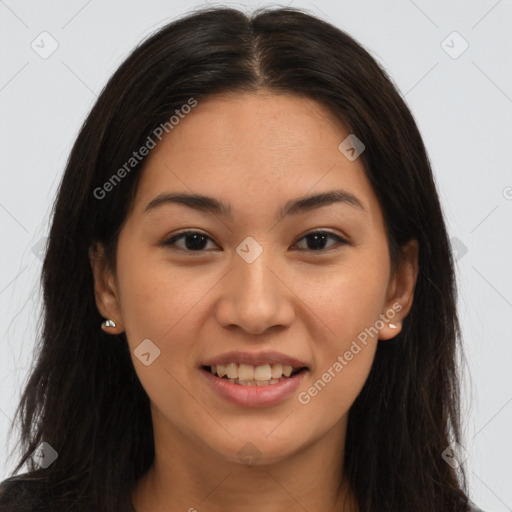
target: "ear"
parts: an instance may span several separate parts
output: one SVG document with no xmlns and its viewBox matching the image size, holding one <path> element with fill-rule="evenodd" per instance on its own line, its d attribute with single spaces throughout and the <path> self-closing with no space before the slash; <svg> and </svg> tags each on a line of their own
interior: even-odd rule
<svg viewBox="0 0 512 512">
<path fill-rule="evenodd" d="M 409 312 L 412 306 L 414 297 L 414 293 L 418 272 L 418 253 L 419 249 L 417 240 L 413 239 L 401 247 L 399 262 L 396 270 L 393 275 L 388 286 L 385 311 L 381 317 L 384 321 L 384 326 L 379 332 L 379 339 L 386 340 L 394 337 L 402 330 L 402 322 Z"/>
<path fill-rule="evenodd" d="M 115 279 L 113 272 L 106 260 L 104 246 L 99 243 L 93 243 L 89 248 L 88 253 L 94 280 L 94 290 L 96 305 L 100 313 L 104 318 L 112 320 L 116 323 L 116 327 L 106 327 L 102 324 L 102 329 L 110 334 L 120 334 L 123 330 L 118 293 L 116 288 Z"/>
</svg>

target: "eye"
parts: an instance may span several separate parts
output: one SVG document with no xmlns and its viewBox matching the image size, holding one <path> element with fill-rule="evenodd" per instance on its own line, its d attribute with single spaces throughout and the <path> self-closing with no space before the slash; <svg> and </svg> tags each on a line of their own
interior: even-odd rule
<svg viewBox="0 0 512 512">
<path fill-rule="evenodd" d="M 313 242 L 309 245 L 314 249 L 305 249 L 315 252 L 322 252 L 327 250 L 323 247 L 327 238 L 331 238 L 336 240 L 342 244 L 348 244 L 347 240 L 333 233 L 326 231 L 317 230 L 307 234 L 299 240 L 305 240 L 309 239 Z"/>
<path fill-rule="evenodd" d="M 179 234 L 163 242 L 163 245 L 168 246 L 172 246 L 177 245 L 176 242 L 185 239 L 185 247 L 177 246 L 181 249 L 191 252 L 203 252 L 202 249 L 204 249 L 206 239 L 207 241 L 212 239 L 205 234 L 200 232 L 192 231 L 187 231 Z"/>
<path fill-rule="evenodd" d="M 203 233 L 195 231 L 185 231 L 163 242 L 163 245 L 168 246 L 175 246 L 187 252 L 204 252 L 203 250 L 208 240 L 213 241 L 210 237 Z M 348 244 L 348 241 L 341 237 L 331 232 L 318 230 L 309 233 L 302 237 L 299 241 L 309 239 L 311 242 L 308 248 L 300 250 L 308 250 L 314 252 L 323 252 L 330 249 L 324 249 L 325 242 L 329 238 L 336 240 L 340 244 Z M 177 242 L 184 240 L 184 247 L 177 244 Z"/>
</svg>

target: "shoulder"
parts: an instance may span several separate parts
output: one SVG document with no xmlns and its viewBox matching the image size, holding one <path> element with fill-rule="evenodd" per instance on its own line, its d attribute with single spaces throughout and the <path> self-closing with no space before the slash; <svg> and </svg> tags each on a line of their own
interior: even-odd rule
<svg viewBox="0 0 512 512">
<path fill-rule="evenodd" d="M 42 481 L 32 478 L 27 474 L 23 474 L 8 478 L 0 483 L 0 508 L 1 512 L 37 512 L 45 510 L 46 495 L 44 485 Z"/>
<path fill-rule="evenodd" d="M 26 473 L 8 478 L 0 482 L 0 512 L 56 512 L 73 510 L 73 512 L 96 512 L 98 508 L 85 499 L 82 500 L 73 500 L 66 489 L 66 497 L 63 497 L 62 486 L 59 486 L 60 491 L 56 491 L 54 486 L 50 486 L 37 471 L 33 473 Z M 130 501 L 129 506 L 124 508 L 130 512 L 135 512 L 133 506 Z M 72 499 L 72 505 L 69 504 Z"/>
</svg>

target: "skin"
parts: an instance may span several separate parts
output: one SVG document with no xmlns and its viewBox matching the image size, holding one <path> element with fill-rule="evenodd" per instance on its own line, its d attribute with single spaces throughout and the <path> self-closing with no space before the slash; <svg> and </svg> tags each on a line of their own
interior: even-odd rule
<svg viewBox="0 0 512 512">
<path fill-rule="evenodd" d="M 361 159 L 350 161 L 337 148 L 349 133 L 320 103 L 295 95 L 260 91 L 235 95 L 218 95 L 202 100 L 149 155 L 131 210 L 119 236 L 116 273 L 106 265 L 101 245 L 90 248 L 97 307 L 102 315 L 118 323 L 106 332 L 126 332 L 135 370 L 149 397 L 155 436 L 155 464 L 134 487 L 132 498 L 137 512 L 204 510 L 228 512 L 330 510 L 358 511 L 350 486 L 340 485 L 348 412 L 369 374 L 377 345 L 397 335 L 412 303 L 417 273 L 417 242 L 404 245 L 397 273 L 392 272 L 382 211 L 363 170 Z M 246 408 L 232 405 L 216 394 L 201 378 L 198 367 L 208 358 L 233 350 L 276 350 L 303 360 L 310 369 L 297 393 L 274 407 Z M 403 309 L 381 329 L 307 405 L 300 404 L 297 395 L 311 387 L 349 348 L 358 335 L 399 303 Z M 170 203 L 145 213 L 145 206 L 162 191 L 206 194 L 232 205 L 233 220 Z M 358 197 L 366 211 L 343 203 L 336 203 L 277 221 L 277 213 L 285 201 L 333 189 L 343 189 Z M 173 248 L 162 242 L 187 229 L 204 233 L 209 237 L 201 253 L 188 250 L 183 238 Z M 161 350 L 160 356 L 147 367 L 132 353 L 148 337 Z M 239 257 L 235 248 L 251 235 L 264 250 L 252 264 Z M 328 237 L 319 250 L 307 233 L 321 228 L 348 240 L 347 245 Z M 257 447 L 260 458 L 249 468 L 237 454 L 249 441 Z"/>
</svg>

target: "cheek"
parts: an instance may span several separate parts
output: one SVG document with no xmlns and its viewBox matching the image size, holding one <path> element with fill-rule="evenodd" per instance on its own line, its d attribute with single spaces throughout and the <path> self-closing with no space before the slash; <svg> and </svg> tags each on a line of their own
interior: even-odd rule
<svg viewBox="0 0 512 512">
<path fill-rule="evenodd" d="M 371 342 L 365 345 L 356 341 L 354 345 L 348 344 L 348 349 L 333 351 L 328 364 L 317 370 L 297 396 L 299 407 L 303 407 L 309 416 L 317 419 L 318 424 L 322 425 L 322 428 L 330 428 L 346 415 L 366 382 L 375 354 L 376 342 Z"/>
<path fill-rule="evenodd" d="M 303 282 L 307 286 L 303 287 L 304 301 L 309 304 L 321 323 L 325 324 L 326 346 L 328 351 L 346 349 L 350 345 L 350 341 L 366 328 L 374 325 L 385 305 L 389 274 L 387 262 L 359 253 L 348 259 L 342 264 Z"/>
<path fill-rule="evenodd" d="M 317 362 L 309 379 L 297 397 L 299 404 L 308 408 L 308 412 L 314 416 L 322 419 L 322 423 L 334 425 L 338 420 L 348 412 L 361 390 L 368 377 L 374 359 L 378 341 L 378 335 L 374 335 L 372 329 L 379 314 L 374 302 L 367 303 L 368 309 L 364 309 L 364 303 L 359 302 L 356 306 L 347 304 L 347 308 L 332 313 L 331 323 L 334 333 L 315 348 Z"/>
<path fill-rule="evenodd" d="M 213 289 L 222 276 L 218 273 L 202 271 L 199 266 L 186 266 L 178 267 L 162 257 L 157 257 L 149 251 L 143 254 L 126 244 L 118 258 L 118 279 L 120 284 L 121 312 L 134 366 L 140 381 L 152 399 L 168 398 L 168 393 L 175 393 L 180 396 L 180 388 L 175 379 L 182 380 L 189 378 L 189 373 L 195 371 L 195 367 L 191 363 L 198 354 L 197 344 L 201 341 L 201 329 L 207 319 L 205 307 L 209 291 Z M 148 360 L 153 361 L 153 354 L 157 354 L 152 363 L 148 366 L 138 357 L 144 345 L 148 347 L 143 353 L 150 353 Z"/>
<path fill-rule="evenodd" d="M 194 307 L 194 298 L 198 295 L 190 285 L 190 277 L 194 269 L 175 268 L 159 254 L 162 249 L 133 244 L 127 235 L 124 240 L 120 239 L 118 257 L 118 280 L 120 284 L 120 306 L 127 336 L 131 345 L 148 338 L 152 339 L 155 343 L 161 344 L 166 335 L 172 336 L 175 331 L 187 322 L 187 313 Z"/>
<path fill-rule="evenodd" d="M 169 265 L 155 262 L 148 264 L 149 259 L 137 258 L 131 252 L 131 258 L 119 258 L 118 271 L 121 298 L 121 310 L 127 339 L 134 367 L 140 382 L 156 409 L 174 415 L 167 407 L 172 396 L 173 411 L 186 411 L 194 405 L 180 383 L 186 378 L 186 370 L 185 363 L 190 352 L 190 339 L 195 337 L 191 331 L 198 323 L 198 319 L 194 317 L 198 303 L 208 288 L 208 279 L 203 288 L 190 286 L 190 280 L 187 273 L 174 270 L 170 272 Z M 174 417 L 175 422 L 179 423 L 179 417 Z"/>
<path fill-rule="evenodd" d="M 333 423 L 348 411 L 362 388 L 369 374 L 374 358 L 378 340 L 378 328 L 383 326 L 378 321 L 384 307 L 388 280 L 388 270 L 385 264 L 360 258 L 356 264 L 337 270 L 325 285 L 326 293 L 317 296 L 314 308 L 323 324 L 327 326 L 323 331 L 325 335 L 317 339 L 315 350 L 315 367 L 307 386 L 298 398 L 299 403 L 308 408 L 312 414 L 324 417 L 327 423 L 331 419 Z"/>
</svg>

